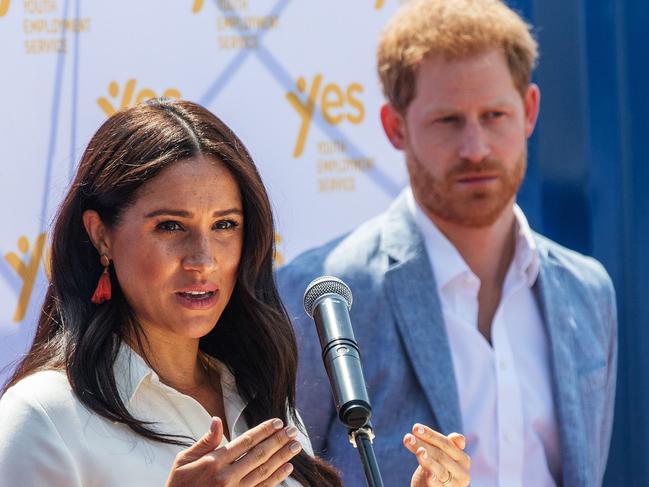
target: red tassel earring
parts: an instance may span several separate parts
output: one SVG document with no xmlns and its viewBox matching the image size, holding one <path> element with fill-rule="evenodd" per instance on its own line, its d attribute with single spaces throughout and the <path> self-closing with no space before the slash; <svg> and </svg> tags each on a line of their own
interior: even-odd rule
<svg viewBox="0 0 649 487">
<path fill-rule="evenodd" d="M 99 279 L 98 284 L 91 299 L 92 303 L 97 305 L 111 299 L 112 294 L 111 289 L 111 284 L 110 275 L 108 270 L 110 262 L 106 255 L 102 255 L 100 258 L 100 262 L 104 269 Z"/>
</svg>

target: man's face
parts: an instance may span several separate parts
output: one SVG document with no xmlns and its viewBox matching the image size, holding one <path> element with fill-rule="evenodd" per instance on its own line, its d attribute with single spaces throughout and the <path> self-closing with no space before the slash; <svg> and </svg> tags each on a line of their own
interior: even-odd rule
<svg viewBox="0 0 649 487">
<path fill-rule="evenodd" d="M 483 227 L 492 225 L 505 210 L 510 209 L 525 172 L 527 138 L 531 135 L 538 111 L 539 95 L 538 88 L 532 84 L 523 97 L 514 85 L 505 57 L 499 49 L 492 50 L 458 60 L 449 61 L 438 58 L 430 58 L 423 61 L 418 69 L 415 96 L 403 115 L 397 113 L 389 106 L 383 108 L 382 119 L 389 137 L 395 147 L 404 150 L 411 183 L 415 197 L 429 217 L 468 227 Z M 385 124 L 390 115 L 386 110 L 391 111 L 393 131 Z"/>
</svg>

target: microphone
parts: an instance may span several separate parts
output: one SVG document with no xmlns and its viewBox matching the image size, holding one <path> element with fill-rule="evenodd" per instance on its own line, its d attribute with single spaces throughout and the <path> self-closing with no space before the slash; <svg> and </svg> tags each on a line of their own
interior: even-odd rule
<svg viewBox="0 0 649 487">
<path fill-rule="evenodd" d="M 350 288 L 340 279 L 330 276 L 322 276 L 312 281 L 305 290 L 303 301 L 305 311 L 315 322 L 322 350 L 322 357 L 329 379 L 336 408 L 340 421 L 350 429 L 356 430 L 368 424 L 371 414 L 371 407 L 362 371 L 359 349 L 354 336 L 349 313 L 352 303 L 352 294 Z"/>
</svg>

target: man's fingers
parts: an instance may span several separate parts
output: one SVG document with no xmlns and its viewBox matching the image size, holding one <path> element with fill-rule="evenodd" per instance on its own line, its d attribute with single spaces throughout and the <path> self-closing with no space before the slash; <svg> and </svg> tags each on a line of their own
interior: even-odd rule
<svg viewBox="0 0 649 487">
<path fill-rule="evenodd" d="M 450 439 L 446 436 L 422 424 L 415 424 L 412 429 L 412 433 L 415 437 L 424 442 L 432 445 L 438 448 L 453 459 L 463 464 L 468 460 L 468 456 L 457 446 L 455 442 Z"/>
<path fill-rule="evenodd" d="M 416 457 L 420 467 L 426 472 L 426 476 L 427 484 L 431 484 L 435 485 L 434 482 L 447 473 L 446 469 L 432 458 L 424 447 L 419 447 L 416 452 Z"/>
<path fill-rule="evenodd" d="M 250 451 L 262 442 L 277 433 L 283 426 L 283 422 L 279 419 L 274 419 L 268 420 L 249 430 L 245 433 L 232 441 L 226 445 L 223 460 L 227 463 L 232 463 L 238 458 Z"/>
<path fill-rule="evenodd" d="M 405 434 L 403 443 L 406 448 L 416 455 L 419 465 L 425 470 L 436 477 L 438 481 L 447 479 L 450 473 L 454 479 L 457 479 L 459 485 L 467 485 L 469 480 L 470 458 L 462 451 L 455 447 L 463 456 L 462 461 L 457 461 L 440 448 L 430 443 L 425 442 L 411 434 Z"/>
<path fill-rule="evenodd" d="M 464 436 L 458 433 L 453 432 L 448 435 L 448 439 L 452 441 L 457 447 L 463 450 L 465 449 L 466 445 L 466 441 Z"/>
<path fill-rule="evenodd" d="M 202 457 L 215 449 L 220 445 L 223 435 L 223 424 L 221 419 L 217 417 L 213 417 L 211 422 L 209 431 L 202 437 L 187 449 L 179 453 L 176 459 L 176 465 L 181 466 L 190 463 Z"/>
</svg>

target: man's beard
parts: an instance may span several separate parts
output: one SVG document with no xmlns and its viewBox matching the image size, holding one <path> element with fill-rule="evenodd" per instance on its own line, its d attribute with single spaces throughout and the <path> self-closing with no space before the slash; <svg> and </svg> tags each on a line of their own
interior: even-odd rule
<svg viewBox="0 0 649 487">
<path fill-rule="evenodd" d="M 460 160 L 446 174 L 443 179 L 436 178 L 429 172 L 415 155 L 411 153 L 407 156 L 407 162 L 411 185 L 416 199 L 429 216 L 435 216 L 445 221 L 462 226 L 478 228 L 493 225 L 513 199 L 523 180 L 526 167 L 527 152 L 525 147 L 516 164 L 511 170 L 507 171 L 499 160 L 489 157 L 477 164 L 467 160 Z M 482 174 L 497 174 L 497 182 L 495 186 L 480 188 L 462 188 L 458 180 L 467 174 L 476 175 Z"/>
</svg>

